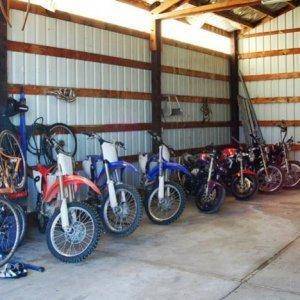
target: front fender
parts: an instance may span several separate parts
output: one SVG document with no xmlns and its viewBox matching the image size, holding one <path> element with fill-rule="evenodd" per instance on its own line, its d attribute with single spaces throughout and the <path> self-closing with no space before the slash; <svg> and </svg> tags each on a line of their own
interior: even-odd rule
<svg viewBox="0 0 300 300">
<path fill-rule="evenodd" d="M 95 193 L 99 194 L 101 193 L 99 189 L 93 182 L 86 178 L 81 176 L 75 175 L 66 175 L 68 176 L 63 176 L 63 186 L 66 187 L 71 186 L 75 186 L 75 189 L 77 189 L 81 186 L 85 185 L 91 188 Z M 56 180 L 47 190 L 43 198 L 43 201 L 47 202 L 51 202 L 52 200 L 56 198 L 60 191 L 59 190 L 59 180 Z"/>
<path fill-rule="evenodd" d="M 109 163 L 109 166 L 108 164 L 110 170 L 123 169 L 128 169 L 129 171 L 138 173 L 138 171 L 136 167 L 130 163 L 123 161 L 116 161 L 118 162 L 113 162 Z"/>
<path fill-rule="evenodd" d="M 189 176 L 191 176 L 191 174 L 186 167 L 183 166 L 177 163 L 171 162 L 163 162 L 163 170 L 178 171 L 178 172 L 183 173 Z M 147 176 L 150 181 L 154 180 L 158 177 L 159 171 L 159 167 L 158 165 L 151 169 Z"/>
</svg>

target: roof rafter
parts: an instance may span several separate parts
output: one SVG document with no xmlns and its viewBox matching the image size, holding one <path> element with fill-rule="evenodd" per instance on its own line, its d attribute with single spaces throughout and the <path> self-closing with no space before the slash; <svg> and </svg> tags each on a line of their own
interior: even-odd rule
<svg viewBox="0 0 300 300">
<path fill-rule="evenodd" d="M 163 2 L 158 6 L 152 10 L 151 9 L 151 13 L 156 14 L 162 13 L 165 12 L 174 7 L 175 8 L 179 6 L 183 1 L 181 0 L 166 0 Z"/>
<path fill-rule="evenodd" d="M 271 18 L 275 18 L 277 16 L 276 12 L 273 11 L 267 7 L 263 5 L 259 4 L 257 5 L 255 5 L 251 6 L 251 8 L 270 17 Z"/>
<path fill-rule="evenodd" d="M 230 11 L 221 11 L 219 12 L 215 12 L 215 14 L 227 19 L 228 19 L 234 22 L 242 25 L 248 28 L 254 28 L 256 24 L 251 23 L 251 22 L 246 20 L 242 18 Z"/>
<path fill-rule="evenodd" d="M 219 2 L 211 4 L 208 4 L 196 7 L 175 11 L 168 12 L 155 15 L 156 20 L 157 19 L 176 19 L 189 16 L 196 15 L 204 13 L 213 12 L 217 12 L 229 10 L 234 9 L 240 7 L 255 5 L 259 4 L 262 2 L 259 0 L 233 0 L 229 1 L 227 0 L 225 1 Z"/>
</svg>

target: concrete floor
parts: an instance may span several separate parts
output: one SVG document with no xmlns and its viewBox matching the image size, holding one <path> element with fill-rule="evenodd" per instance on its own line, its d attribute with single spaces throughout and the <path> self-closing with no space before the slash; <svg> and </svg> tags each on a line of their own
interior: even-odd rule
<svg viewBox="0 0 300 300">
<path fill-rule="evenodd" d="M 239 202 L 229 197 L 220 212 L 215 215 L 206 215 L 199 213 L 193 203 L 189 203 L 181 219 L 173 225 L 164 227 L 152 225 L 145 217 L 142 225 L 132 236 L 122 239 L 105 236 L 95 253 L 84 262 L 77 265 L 67 265 L 59 262 L 48 253 L 44 236 L 40 235 L 35 231 L 31 231 L 26 242 L 16 254 L 28 261 L 47 267 L 45 274 L 31 271 L 27 278 L 11 281 L 0 281 L 0 299 L 74 299 L 78 300 L 87 299 L 181 299 L 185 297 L 193 299 L 300 299 L 300 190 L 282 192 L 275 195 L 259 195 L 250 202 Z"/>
</svg>

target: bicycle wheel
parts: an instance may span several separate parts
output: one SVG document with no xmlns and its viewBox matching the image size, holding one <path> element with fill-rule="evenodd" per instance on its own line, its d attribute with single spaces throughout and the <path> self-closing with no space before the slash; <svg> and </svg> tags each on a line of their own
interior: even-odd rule
<svg viewBox="0 0 300 300">
<path fill-rule="evenodd" d="M 77 149 L 77 139 L 75 134 L 71 128 L 65 124 L 61 123 L 55 123 L 49 127 L 49 138 L 55 141 L 56 144 L 60 145 L 60 150 L 65 154 L 73 157 L 76 153 Z M 47 156 L 51 161 L 56 162 L 57 160 L 57 154 L 54 148 L 49 145 L 49 144 L 44 146 L 46 146 L 46 154 Z"/>
<path fill-rule="evenodd" d="M 20 225 L 17 211 L 8 201 L 3 198 L 0 198 L 0 267 L 7 263 L 11 258 L 15 252 L 19 243 L 20 231 Z"/>
<path fill-rule="evenodd" d="M 10 130 L 5 130 L 0 133 L 0 148 L 5 156 L 2 160 L 6 162 L 4 165 L 6 169 L 5 171 L 9 178 L 6 178 L 11 186 L 15 191 L 19 191 L 23 189 L 25 185 L 26 181 L 26 163 L 25 158 L 20 145 L 17 138 Z"/>
</svg>

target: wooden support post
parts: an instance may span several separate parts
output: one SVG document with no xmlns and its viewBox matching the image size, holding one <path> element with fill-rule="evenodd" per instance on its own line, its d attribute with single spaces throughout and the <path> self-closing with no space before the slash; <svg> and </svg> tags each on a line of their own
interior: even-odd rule
<svg viewBox="0 0 300 300">
<path fill-rule="evenodd" d="M 239 86 L 239 82 L 238 59 L 238 31 L 234 31 L 231 39 L 232 47 L 232 51 L 231 56 L 229 60 L 229 67 L 230 77 L 229 81 L 230 87 L 230 101 L 231 121 L 232 125 L 231 126 L 231 137 L 234 137 L 235 139 L 239 139 L 239 109 L 238 102 Z"/>
<path fill-rule="evenodd" d="M 7 38 L 7 24 L 5 19 L 3 15 L 0 12 L 0 113 L 1 115 L 6 106 L 7 102 L 8 95 L 7 86 L 7 48 L 6 44 Z M 5 0 L 3 2 L 5 10 L 7 7 L 7 1 Z"/>
<path fill-rule="evenodd" d="M 160 136 L 162 132 L 161 111 L 161 103 L 162 99 L 161 90 L 161 20 L 154 20 L 152 26 L 150 37 L 151 62 L 151 90 L 152 112 L 152 130 Z"/>
</svg>

